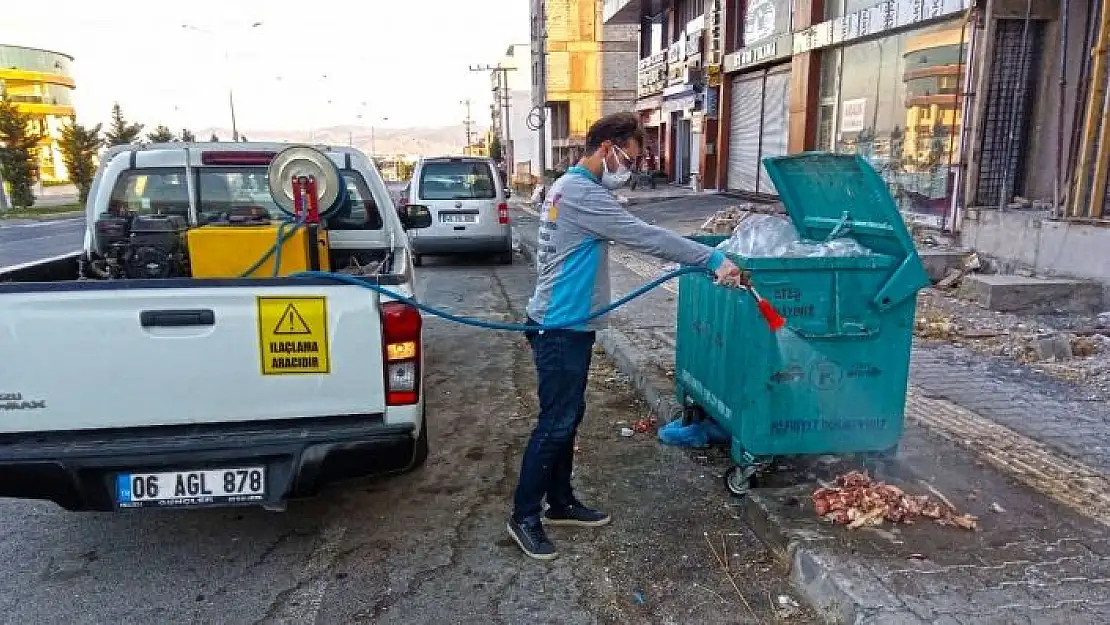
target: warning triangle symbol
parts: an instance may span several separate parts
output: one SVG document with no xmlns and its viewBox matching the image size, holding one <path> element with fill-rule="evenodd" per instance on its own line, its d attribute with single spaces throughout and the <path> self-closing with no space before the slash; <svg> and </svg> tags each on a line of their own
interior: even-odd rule
<svg viewBox="0 0 1110 625">
<path fill-rule="evenodd" d="M 312 333 L 309 327 L 293 303 L 289 303 L 272 332 L 276 335 L 307 335 Z"/>
</svg>

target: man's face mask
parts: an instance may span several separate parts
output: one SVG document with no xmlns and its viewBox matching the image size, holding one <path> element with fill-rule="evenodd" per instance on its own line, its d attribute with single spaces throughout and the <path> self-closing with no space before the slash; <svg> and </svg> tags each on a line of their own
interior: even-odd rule
<svg viewBox="0 0 1110 625">
<path fill-rule="evenodd" d="M 614 190 L 627 184 L 631 177 L 631 172 L 629 168 L 629 164 L 631 160 L 625 152 L 619 147 L 614 145 L 605 159 L 603 159 L 603 174 L 601 180 L 601 185 L 608 189 Z M 610 170 L 609 161 L 608 156 L 613 156 L 617 164 L 615 170 Z"/>
</svg>

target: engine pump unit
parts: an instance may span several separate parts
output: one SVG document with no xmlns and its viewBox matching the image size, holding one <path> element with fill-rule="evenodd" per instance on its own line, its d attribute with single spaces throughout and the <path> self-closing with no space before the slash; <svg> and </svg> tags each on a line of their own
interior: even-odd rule
<svg viewBox="0 0 1110 625">
<path fill-rule="evenodd" d="M 94 261 L 91 266 L 94 272 L 104 278 L 150 279 L 184 277 L 189 276 L 187 249 L 185 241 L 188 224 L 184 217 L 177 215 L 108 214 L 101 217 L 95 224 L 99 254 L 103 260 Z"/>
</svg>

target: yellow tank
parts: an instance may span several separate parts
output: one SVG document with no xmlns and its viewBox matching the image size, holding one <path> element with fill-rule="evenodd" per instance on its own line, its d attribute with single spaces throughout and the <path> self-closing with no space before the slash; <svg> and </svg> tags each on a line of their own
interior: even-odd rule
<svg viewBox="0 0 1110 625">
<path fill-rule="evenodd" d="M 187 238 L 191 275 L 195 278 L 234 278 L 243 277 L 264 278 L 274 276 L 274 266 L 276 254 L 270 256 L 248 276 L 242 275 L 275 245 L 280 224 L 272 223 L 267 225 L 207 225 L 188 231 Z M 280 267 L 276 275 L 283 276 L 312 269 L 308 244 L 309 232 L 308 227 L 302 227 L 285 240 L 281 250 Z M 330 271 L 327 231 L 320 229 L 315 243 L 321 271 Z M 292 226 L 286 226 L 287 233 Z"/>
</svg>

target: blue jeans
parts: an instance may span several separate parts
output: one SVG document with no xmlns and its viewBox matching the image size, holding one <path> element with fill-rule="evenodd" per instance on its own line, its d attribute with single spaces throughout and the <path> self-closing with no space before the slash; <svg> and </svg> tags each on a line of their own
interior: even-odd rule
<svg viewBox="0 0 1110 625">
<path fill-rule="evenodd" d="M 538 378 L 539 416 L 523 457 L 519 480 L 514 499 L 514 518 L 519 520 L 540 515 L 545 496 L 550 507 L 559 508 L 576 503 L 570 482 L 571 478 L 576 434 L 585 412 L 585 395 L 595 336 L 594 332 L 563 330 L 550 330 L 542 332 L 527 332 L 526 336 L 532 348 Z"/>
</svg>

